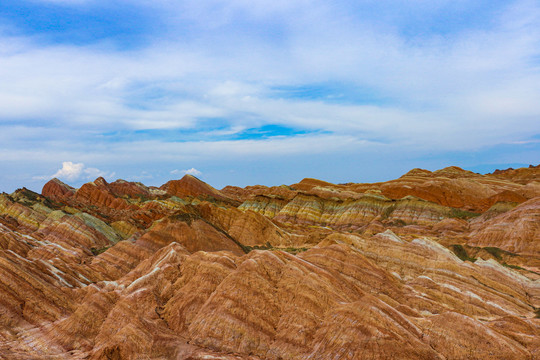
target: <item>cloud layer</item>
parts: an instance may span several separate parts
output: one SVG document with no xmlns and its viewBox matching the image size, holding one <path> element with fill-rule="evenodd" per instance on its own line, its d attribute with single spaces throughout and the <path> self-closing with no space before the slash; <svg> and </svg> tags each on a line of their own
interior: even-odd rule
<svg viewBox="0 0 540 360">
<path fill-rule="evenodd" d="M 266 181 L 292 182 L 293 170 L 300 169 L 326 179 L 372 180 L 389 168 L 401 169 L 404 158 L 417 166 L 428 166 L 527 163 L 537 161 L 540 149 L 540 6 L 534 1 L 417 2 L 325 1 L 308 0 L 286 1 L 135 1 L 125 5 L 98 0 L 76 1 L 42 0 L 0 6 L 0 162 L 13 173 L 0 179 L 5 190 L 28 184 L 38 187 L 38 178 L 55 171 L 63 159 L 69 159 L 57 174 L 71 181 L 82 181 L 92 174 L 117 172 L 120 177 L 136 179 L 144 170 L 152 173 L 156 182 L 166 180 L 171 168 L 193 166 L 216 169 L 204 173 L 221 186 L 224 178 L 238 185 Z M 332 164 L 315 164 L 322 154 L 329 158 L 363 158 L 371 170 L 336 169 Z M 56 15 L 57 23 L 17 19 L 22 8 Z M 259 162 L 284 166 L 278 179 L 260 164 L 251 169 L 242 166 Z M 106 21 L 112 12 L 120 14 L 117 22 Z M 138 23 L 137 29 L 124 24 Z M 69 14 L 73 21 L 62 21 Z"/>
</svg>

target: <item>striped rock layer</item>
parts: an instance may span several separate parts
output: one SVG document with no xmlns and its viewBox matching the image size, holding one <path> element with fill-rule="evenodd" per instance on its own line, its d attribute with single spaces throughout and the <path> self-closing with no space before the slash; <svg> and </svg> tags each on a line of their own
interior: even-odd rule
<svg viewBox="0 0 540 360">
<path fill-rule="evenodd" d="M 540 359 L 540 169 L 536 167 L 499 171 L 484 176 L 453 167 L 432 172 L 416 168 L 397 180 L 374 184 L 333 184 L 309 178 L 290 186 L 215 189 L 192 176 L 171 181 L 159 188 L 120 180 L 110 183 L 101 177 L 77 190 L 55 179 L 45 185 L 41 195 L 26 189 L 0 195 L 0 359 L 465 359 Z"/>
</svg>

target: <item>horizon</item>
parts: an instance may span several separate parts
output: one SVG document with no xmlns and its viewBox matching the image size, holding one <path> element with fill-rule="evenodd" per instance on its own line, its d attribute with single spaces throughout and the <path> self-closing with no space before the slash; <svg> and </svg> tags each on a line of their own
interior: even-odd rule
<svg viewBox="0 0 540 360">
<path fill-rule="evenodd" d="M 191 173 L 214 187 L 291 184 L 308 177 L 335 183 L 356 182 L 371 183 L 395 179 L 416 167 L 435 171 L 452 165 L 478 173 L 490 173 L 497 169 L 524 167 L 540 162 L 540 3 L 530 0 L 508 1 L 340 1 L 329 3 L 319 0 L 267 1 L 249 2 L 242 0 L 190 2 L 186 1 L 24 0 L 0 3 L 0 169 L 0 193 L 24 187 L 37 192 L 53 176 L 75 187 L 101 176 L 107 180 L 122 179 L 156 186 Z"/>
<path fill-rule="evenodd" d="M 137 182 L 149 187 L 159 188 L 167 183 L 168 181 L 179 180 L 187 176 L 193 177 L 205 183 L 218 190 L 222 190 L 224 187 L 231 186 L 238 186 L 233 184 L 228 184 L 224 186 L 217 187 L 207 182 L 199 176 L 187 173 L 177 178 L 172 178 L 161 184 L 149 184 L 141 182 Z M 405 173 L 395 178 L 378 181 L 368 182 L 357 182 L 337 183 L 333 183 L 324 179 L 315 179 L 324 181 L 334 185 L 351 184 L 371 184 L 380 183 L 397 179 L 407 173 Z M 248 186 L 254 186 L 261 185 L 269 187 L 276 186 L 288 186 L 299 183 L 306 179 L 314 179 L 314 178 L 305 177 L 295 182 L 284 184 L 248 184 L 240 187 L 244 188 Z M 46 182 L 56 179 L 67 185 L 77 189 L 86 183 L 93 182 L 100 178 L 105 179 L 101 176 L 99 176 L 94 179 L 86 182 L 78 182 L 79 186 L 75 186 L 67 181 L 63 181 L 55 177 L 54 177 Z M 528 168 L 540 165 L 529 164 L 529 165 L 520 166 L 515 168 L 496 169 L 490 172 L 473 172 L 479 175 L 488 175 L 497 170 L 512 170 L 522 168 Z M 125 179 L 117 178 L 115 179 L 105 180 L 108 184 L 117 181 L 126 181 Z M 427 170 L 432 172 L 455 166 L 449 166 L 444 168 L 432 170 L 417 168 L 410 169 L 411 172 L 414 169 Z M 27 188 L 27 189 L 40 194 L 42 190 L 40 188 L 39 190 Z M 9 192 L 4 192 L 10 194 L 24 187 L 20 187 Z M 471 170 L 460 168 L 465 171 L 473 171 Z"/>
</svg>

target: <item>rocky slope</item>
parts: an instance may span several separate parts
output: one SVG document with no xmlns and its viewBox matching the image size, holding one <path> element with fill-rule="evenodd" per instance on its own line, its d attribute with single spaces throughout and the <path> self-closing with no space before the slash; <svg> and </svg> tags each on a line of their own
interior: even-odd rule
<svg viewBox="0 0 540 360">
<path fill-rule="evenodd" d="M 452 167 L 432 172 L 418 168 L 393 181 L 373 184 L 333 184 L 310 178 L 289 186 L 228 187 L 218 190 L 190 175 L 157 188 L 120 180 L 110 183 L 101 178 L 76 189 L 53 178 L 39 195 L 26 189 L 0 195 L 0 359 L 435 359 L 540 359 L 540 167 L 512 169 L 481 175 Z"/>
</svg>

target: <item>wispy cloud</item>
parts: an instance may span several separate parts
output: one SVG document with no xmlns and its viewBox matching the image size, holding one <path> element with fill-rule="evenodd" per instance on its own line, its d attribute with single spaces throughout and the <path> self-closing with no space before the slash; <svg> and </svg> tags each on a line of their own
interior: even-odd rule
<svg viewBox="0 0 540 360">
<path fill-rule="evenodd" d="M 178 175 L 181 174 L 186 175 L 201 176 L 202 174 L 202 172 L 194 168 L 189 168 L 191 169 L 179 170 L 176 169 L 170 172 L 170 173 L 174 175 Z"/>
</svg>

